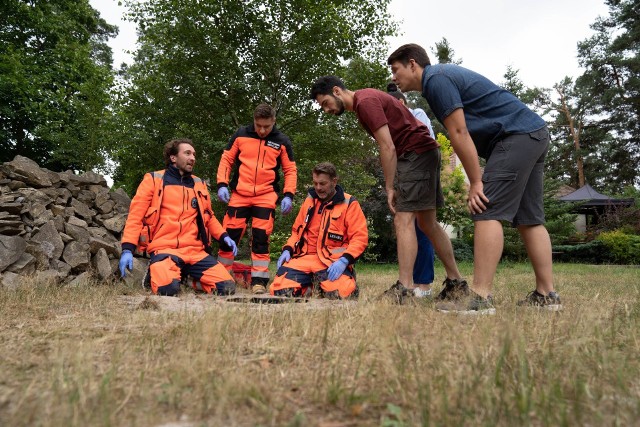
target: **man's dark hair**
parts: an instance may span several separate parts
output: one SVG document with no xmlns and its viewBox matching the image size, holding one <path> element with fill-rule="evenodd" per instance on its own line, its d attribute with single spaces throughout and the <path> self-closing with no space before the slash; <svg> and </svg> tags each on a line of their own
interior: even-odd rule
<svg viewBox="0 0 640 427">
<path fill-rule="evenodd" d="M 270 105 L 265 103 L 261 103 L 255 108 L 254 113 L 254 119 L 259 119 L 263 118 L 266 119 L 271 118 L 275 118 L 276 116 L 276 112 L 274 108 Z"/>
<path fill-rule="evenodd" d="M 333 179 L 337 177 L 337 172 L 336 168 L 332 163 L 328 162 L 324 162 L 317 164 L 313 169 L 313 174 L 325 174 L 329 175 L 330 178 Z"/>
<path fill-rule="evenodd" d="M 406 104 L 407 102 L 406 98 L 404 94 L 398 90 L 397 85 L 392 82 L 387 84 L 387 92 L 392 96 L 397 99 L 402 101 Z"/>
<path fill-rule="evenodd" d="M 184 143 L 188 144 L 193 146 L 192 140 L 185 138 L 179 138 L 173 139 L 168 141 L 165 145 L 163 151 L 163 156 L 165 163 L 166 167 L 169 167 L 172 163 L 170 156 L 178 154 L 179 150 L 179 146 Z"/>
<path fill-rule="evenodd" d="M 400 62 L 406 66 L 409 62 L 412 59 L 423 68 L 431 64 L 428 56 L 424 48 L 416 44 L 405 44 L 397 49 L 388 57 L 387 64 L 391 65 L 395 62 Z"/>
<path fill-rule="evenodd" d="M 317 96 L 322 95 L 331 95 L 334 87 L 336 86 L 344 90 L 346 87 L 343 82 L 339 77 L 330 75 L 318 78 L 314 83 L 312 87 L 310 97 L 312 100 L 316 100 Z"/>
</svg>

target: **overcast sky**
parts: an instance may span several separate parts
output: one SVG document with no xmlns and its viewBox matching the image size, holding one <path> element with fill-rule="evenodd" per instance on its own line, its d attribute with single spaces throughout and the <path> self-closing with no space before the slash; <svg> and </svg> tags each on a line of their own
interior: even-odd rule
<svg viewBox="0 0 640 427">
<path fill-rule="evenodd" d="M 391 0 L 390 12 L 400 24 L 401 36 L 389 40 L 390 46 L 389 53 L 402 44 L 411 42 L 421 44 L 431 54 L 434 43 L 446 37 L 455 52 L 455 57 L 462 60 L 462 65 L 480 73 L 497 83 L 501 83 L 508 64 L 519 71 L 519 77 L 526 86 L 550 87 L 565 76 L 577 77 L 581 73 L 577 60 L 577 43 L 594 34 L 590 27 L 598 16 L 607 16 L 608 10 L 603 0 L 446 0 L 442 1 L 420 0 Z M 120 32 L 117 38 L 111 40 L 116 67 L 123 62 L 131 62 L 131 57 L 124 52 L 135 49 L 135 29 L 133 25 L 120 19 L 126 9 L 118 4 L 118 0 L 89 0 L 108 22 L 119 26 Z"/>
</svg>

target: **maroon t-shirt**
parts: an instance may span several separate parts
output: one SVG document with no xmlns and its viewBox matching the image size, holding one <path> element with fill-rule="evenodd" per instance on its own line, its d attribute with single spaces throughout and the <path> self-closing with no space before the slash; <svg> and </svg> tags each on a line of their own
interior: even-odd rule
<svg viewBox="0 0 640 427">
<path fill-rule="evenodd" d="M 355 91 L 354 96 L 354 110 L 360 123 L 372 137 L 374 132 L 386 124 L 388 126 L 396 151 L 397 156 L 409 151 L 414 151 L 419 154 L 439 147 L 438 143 L 431 137 L 427 126 L 415 118 L 411 112 L 400 101 L 388 94 L 376 89 L 367 88 Z"/>
</svg>

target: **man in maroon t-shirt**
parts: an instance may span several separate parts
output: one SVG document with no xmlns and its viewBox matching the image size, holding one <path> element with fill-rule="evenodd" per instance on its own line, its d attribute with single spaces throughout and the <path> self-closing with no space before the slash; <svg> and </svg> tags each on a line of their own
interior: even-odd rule
<svg viewBox="0 0 640 427">
<path fill-rule="evenodd" d="M 444 204 L 440 181 L 440 153 L 437 142 L 431 137 L 428 128 L 420 122 L 396 99 L 384 92 L 374 89 L 364 89 L 353 92 L 347 89 L 341 79 L 335 76 L 323 76 L 315 82 L 311 91 L 311 99 L 317 101 L 325 113 L 340 115 L 346 110 L 355 112 L 360 124 L 379 144 L 381 162 L 384 175 L 388 206 L 393 214 L 396 233 L 399 268 L 399 280 L 386 292 L 402 303 L 403 297 L 413 295 L 413 268 L 417 251 L 417 243 L 414 224 L 416 217 L 420 227 L 430 239 L 439 258 L 443 262 L 446 272 L 445 289 L 455 283 L 463 293 L 468 286 L 461 276 L 456 264 L 450 240 L 436 220 L 436 208 Z M 447 294 L 448 299 L 454 295 Z"/>
</svg>

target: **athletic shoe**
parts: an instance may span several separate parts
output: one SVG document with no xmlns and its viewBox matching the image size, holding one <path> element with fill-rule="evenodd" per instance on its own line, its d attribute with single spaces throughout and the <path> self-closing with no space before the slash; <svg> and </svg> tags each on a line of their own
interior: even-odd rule
<svg viewBox="0 0 640 427">
<path fill-rule="evenodd" d="M 424 290 L 419 287 L 417 287 L 413 289 L 414 296 L 417 298 L 431 298 L 432 296 L 432 289 Z"/>
<path fill-rule="evenodd" d="M 381 295 L 383 297 L 388 297 L 395 303 L 402 305 L 405 301 L 405 299 L 413 295 L 413 292 L 402 285 L 402 284 L 399 280 Z"/>
<path fill-rule="evenodd" d="M 263 294 L 267 292 L 267 290 L 265 286 L 261 284 L 255 284 L 251 286 L 252 294 Z"/>
<path fill-rule="evenodd" d="M 436 299 L 444 301 L 445 300 L 452 300 L 461 298 L 469 295 L 469 290 L 467 282 L 463 279 L 452 279 L 446 278 L 443 284 L 443 289 L 438 295 Z"/>
<path fill-rule="evenodd" d="M 465 297 L 454 299 L 447 301 L 440 302 L 436 304 L 436 309 L 441 312 L 446 313 L 454 313 L 468 315 L 494 315 L 496 311 L 493 305 L 493 301 L 491 296 L 484 298 L 472 291 L 469 291 L 469 295 Z"/>
<path fill-rule="evenodd" d="M 528 293 L 525 299 L 521 300 L 517 302 L 517 306 L 526 307 L 533 307 L 550 311 L 558 311 L 562 310 L 562 306 L 561 301 L 559 295 L 555 292 L 551 292 L 546 296 L 540 293 L 536 290 L 535 290 Z"/>
</svg>

